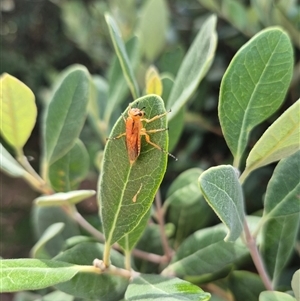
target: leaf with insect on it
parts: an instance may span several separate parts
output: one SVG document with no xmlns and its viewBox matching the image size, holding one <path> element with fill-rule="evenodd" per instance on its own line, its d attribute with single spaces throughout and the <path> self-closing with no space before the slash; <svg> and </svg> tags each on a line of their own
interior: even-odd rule
<svg viewBox="0 0 300 301">
<path fill-rule="evenodd" d="M 130 165 L 124 137 L 108 141 L 104 153 L 102 169 L 99 184 L 99 199 L 100 213 L 107 244 L 111 245 L 135 229 L 148 211 L 161 182 L 166 170 L 167 160 L 167 154 L 160 151 L 146 142 L 144 137 L 141 138 L 141 153 L 134 163 Z M 145 107 L 146 118 L 150 118 L 165 112 L 163 100 L 158 95 L 148 95 L 138 99 L 132 103 L 132 108 L 136 107 L 141 108 Z M 167 131 L 150 134 L 151 141 L 163 148 L 164 150 L 168 150 L 168 135 Z M 125 132 L 125 125 L 122 115 L 117 121 L 109 137 L 115 137 Z M 166 116 L 152 122 L 144 125 L 147 130 L 159 129 L 166 128 Z M 123 115 L 127 119 L 127 108 Z"/>
</svg>

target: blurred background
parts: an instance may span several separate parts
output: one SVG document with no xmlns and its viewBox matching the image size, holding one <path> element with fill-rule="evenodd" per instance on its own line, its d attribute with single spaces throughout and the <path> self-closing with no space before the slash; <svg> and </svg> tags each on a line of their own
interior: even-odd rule
<svg viewBox="0 0 300 301">
<path fill-rule="evenodd" d="M 41 137 L 40 123 L 44 106 L 47 101 L 51 87 L 60 71 L 72 64 L 81 64 L 87 67 L 91 74 L 108 78 L 109 68 L 115 58 L 112 45 L 104 18 L 104 12 L 109 11 L 118 23 L 125 42 L 135 34 L 141 39 L 140 62 L 136 69 L 136 75 L 139 83 L 143 89 L 145 71 L 152 63 L 161 72 L 167 72 L 175 77 L 184 56 L 204 20 L 213 12 L 218 15 L 218 46 L 213 65 L 187 106 L 183 131 L 179 143 L 171 152 L 179 158 L 178 162 L 169 161 L 168 169 L 162 185 L 163 196 L 172 181 L 182 172 L 191 167 L 207 168 L 214 165 L 232 163 L 232 156 L 222 136 L 218 120 L 217 108 L 220 83 L 223 75 L 232 58 L 240 47 L 248 41 L 255 33 L 268 26 L 279 25 L 288 32 L 294 45 L 295 67 L 294 76 L 285 102 L 278 112 L 267 121 L 255 128 L 250 138 L 249 149 L 274 120 L 299 97 L 300 59 L 300 21 L 299 2 L 295 0 L 270 1 L 248 0 L 127 0 L 64 0 L 1 0 L 1 50 L 0 73 L 6 72 L 17 77 L 34 91 L 39 112 L 37 124 L 24 150 L 34 168 L 39 172 L 40 144 Z M 1 233 L 0 255 L 4 258 L 28 257 L 29 251 L 34 242 L 30 221 L 30 213 L 32 201 L 37 195 L 22 179 L 12 179 L 1 173 L 0 185 Z M 245 186 L 245 196 L 248 214 L 262 209 L 263 195 L 274 166 L 270 165 L 255 171 L 249 178 Z M 81 138 L 89 151 L 91 164 L 88 178 L 82 183 L 81 188 L 96 189 L 98 171 L 95 162 L 99 150 L 103 149 L 101 142 L 89 124 L 85 125 Z M 95 199 L 89 199 L 79 205 L 79 210 L 89 219 L 97 218 L 97 207 Z M 123 104 L 133 101 L 128 93 Z M 8 150 L 13 151 L 0 136 L 1 141 Z M 156 15 L 161 18 L 157 22 Z"/>
</svg>

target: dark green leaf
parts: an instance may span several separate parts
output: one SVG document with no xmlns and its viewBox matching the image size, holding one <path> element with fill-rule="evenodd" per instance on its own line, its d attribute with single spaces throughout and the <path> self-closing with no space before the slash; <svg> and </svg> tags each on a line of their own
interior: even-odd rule
<svg viewBox="0 0 300 301">
<path fill-rule="evenodd" d="M 258 300 L 259 295 L 265 288 L 259 275 L 246 271 L 234 271 L 229 275 L 228 280 L 228 286 L 234 296 L 235 300 L 239 300 L 256 301 Z"/>
<path fill-rule="evenodd" d="M 44 130 L 44 148 L 46 164 L 51 164 L 66 154 L 74 145 L 84 124 L 87 112 L 87 107 L 89 96 L 90 85 L 88 72 L 86 68 L 81 66 L 73 66 L 65 71 L 56 87 L 54 94 L 50 103 L 46 114 Z"/>
<path fill-rule="evenodd" d="M 174 247 L 177 248 L 180 243 L 189 235 L 195 231 L 205 226 L 211 219 L 213 212 L 205 200 L 198 187 L 198 179 L 202 172 L 202 170 L 198 168 L 193 168 L 182 173 L 174 180 L 167 193 L 167 198 L 164 204 L 168 208 L 167 215 L 167 222 L 171 222 L 176 227 Z"/>
<path fill-rule="evenodd" d="M 89 168 L 89 157 L 86 149 L 83 143 L 78 139 L 77 139 L 72 149 L 59 159 L 49 166 L 49 179 L 53 188 L 55 191 L 66 192 L 72 190 L 77 189 L 80 183 L 86 176 L 88 172 Z"/>
<path fill-rule="evenodd" d="M 240 240 L 240 239 L 235 242 L 225 242 L 224 237 L 226 234 L 226 230 L 223 224 L 221 224 L 216 226 L 199 230 L 187 238 L 179 247 L 169 266 L 164 269 L 162 273 L 164 275 L 175 275 L 179 277 L 183 277 L 197 275 L 207 275 L 220 272 L 220 271 L 245 257 L 249 252 L 245 245 Z"/>
<path fill-rule="evenodd" d="M 101 175 L 99 185 L 99 205 L 101 209 L 101 218 L 106 239 L 108 245 L 111 245 L 117 241 L 137 227 L 144 216 L 148 212 L 166 169 L 167 155 L 149 144 L 147 144 L 142 136 L 141 153 L 134 163 L 130 165 L 125 143 L 125 137 L 108 141 L 105 149 Z M 133 103 L 133 107 L 137 106 L 137 102 L 139 108 L 145 107 L 146 117 L 149 118 L 165 112 L 163 101 L 157 95 L 148 95 L 137 100 Z M 168 143 L 168 135 L 166 131 L 150 134 L 152 141 L 164 149 L 167 149 Z M 125 126 L 123 117 L 120 117 L 113 129 L 110 137 L 115 137 L 125 132 Z M 164 117 L 145 125 L 147 130 L 165 128 L 166 126 L 166 118 Z M 124 114 L 126 117 L 127 110 Z"/>
<path fill-rule="evenodd" d="M 178 112 L 188 100 L 196 89 L 202 79 L 209 69 L 213 60 L 217 42 L 217 37 L 215 29 L 217 19 L 215 15 L 209 17 L 202 26 L 199 32 L 194 40 L 181 65 L 177 75 L 169 98 L 167 102 L 167 107 L 172 109 L 170 116 L 170 120 L 176 116 Z"/>
<path fill-rule="evenodd" d="M 66 239 L 80 234 L 80 232 L 77 224 L 64 212 L 62 208 L 58 207 L 41 207 L 33 206 L 33 221 L 35 236 L 39 239 L 44 233 L 48 227 L 55 223 L 64 223 L 65 227 L 61 233 L 57 235 L 46 244 L 46 251 L 51 255 L 49 256 L 54 256 L 58 254 L 62 249 L 65 243 Z"/>
<path fill-rule="evenodd" d="M 219 165 L 221 166 L 211 168 L 203 172 L 199 178 L 200 189 L 206 200 L 224 224 L 225 224 L 229 231 L 225 238 L 226 241 L 233 241 L 238 238 L 243 230 L 244 216 L 244 209 L 242 189 L 238 179 L 237 171 L 231 165 Z"/>
<path fill-rule="evenodd" d="M 123 73 L 120 61 L 117 55 L 113 61 L 109 71 L 109 83 L 108 100 L 105 106 L 104 118 L 105 122 L 109 122 L 112 112 L 117 109 L 121 103 L 123 103 L 124 99 L 128 93 L 128 85 L 126 82 L 126 78 Z M 138 61 L 139 51 L 139 42 L 137 37 L 133 37 L 125 43 L 125 49 L 128 55 L 128 59 L 133 69 L 136 67 Z"/>
<path fill-rule="evenodd" d="M 208 301 L 210 298 L 210 294 L 205 292 L 197 286 L 194 285 L 186 281 L 176 278 L 169 278 L 158 275 L 141 275 L 141 276 L 134 278 L 131 284 L 129 285 L 125 295 L 125 300 L 129 301 L 133 301 L 137 300 L 144 301 L 160 300 L 171 301 L 181 300 L 200 301 Z"/>
<path fill-rule="evenodd" d="M 122 68 L 123 74 L 126 80 L 131 92 L 134 99 L 135 99 L 140 96 L 139 95 L 139 90 L 134 74 L 133 69 L 129 60 L 124 43 L 122 39 L 120 31 L 116 23 L 112 17 L 107 13 L 106 12 L 105 17 L 109 30 L 110 34 L 114 47 L 116 53 L 120 62 L 120 64 Z"/>
<path fill-rule="evenodd" d="M 148 213 L 146 213 L 140 222 L 134 229 L 134 230 L 127 234 L 122 238 L 118 241 L 118 243 L 122 248 L 125 252 L 130 252 L 135 246 L 137 242 L 143 233 L 148 223 L 151 211 L 151 207 L 148 211 Z"/>
<path fill-rule="evenodd" d="M 276 111 L 283 101 L 291 80 L 293 67 L 293 52 L 291 43 L 287 34 L 278 28 L 268 28 L 255 36 L 239 50 L 231 62 L 222 80 L 219 101 L 219 117 L 223 133 L 227 143 L 234 157 L 234 166 L 238 168 L 241 157 L 247 145 L 250 132 L 255 126 L 263 121 Z"/>
</svg>

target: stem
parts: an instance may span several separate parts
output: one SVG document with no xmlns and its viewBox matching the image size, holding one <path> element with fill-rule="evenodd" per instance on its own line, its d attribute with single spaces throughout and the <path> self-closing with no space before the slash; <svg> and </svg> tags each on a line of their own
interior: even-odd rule
<svg viewBox="0 0 300 301">
<path fill-rule="evenodd" d="M 103 261 L 106 267 L 109 267 L 110 265 L 110 255 L 111 247 L 106 241 L 105 243 L 103 257 Z"/>
<path fill-rule="evenodd" d="M 89 223 L 84 218 L 77 210 L 74 212 L 73 213 L 73 219 L 84 229 L 99 241 L 104 242 L 105 240 L 105 239 L 104 235 Z"/>
<path fill-rule="evenodd" d="M 171 260 L 172 256 L 172 251 L 170 247 L 169 246 L 167 238 L 165 233 L 164 224 L 164 218 L 162 208 L 161 196 L 159 190 L 157 191 L 155 198 L 155 202 L 157 210 L 156 212 L 157 214 L 157 220 L 159 225 L 161 237 L 162 245 L 163 245 L 164 253 L 166 257 L 168 262 Z"/>
<path fill-rule="evenodd" d="M 126 270 L 130 271 L 131 269 L 131 252 L 126 251 L 125 254 L 125 266 Z"/>
<path fill-rule="evenodd" d="M 247 223 L 245 220 L 244 225 L 244 229 L 246 241 L 253 261 L 256 268 L 267 290 L 268 290 L 272 291 L 273 289 L 272 283 L 269 277 L 263 264 L 262 258 L 261 257 L 257 248 L 256 242 L 252 235 L 251 234 Z"/>
</svg>

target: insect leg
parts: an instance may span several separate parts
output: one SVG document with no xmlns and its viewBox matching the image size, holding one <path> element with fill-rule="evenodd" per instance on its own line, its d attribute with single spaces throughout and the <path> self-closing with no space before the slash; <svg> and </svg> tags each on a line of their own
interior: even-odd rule
<svg viewBox="0 0 300 301">
<path fill-rule="evenodd" d="M 164 116 L 168 114 L 168 113 L 172 111 L 170 110 L 162 114 L 157 115 L 149 119 L 143 118 L 145 119 L 141 119 L 141 121 L 146 121 L 144 122 L 149 123 L 155 120 L 159 119 Z"/>
<path fill-rule="evenodd" d="M 126 135 L 126 132 L 123 133 L 119 135 L 114 137 L 109 137 L 105 139 L 107 140 L 113 140 L 118 139 Z"/>
<path fill-rule="evenodd" d="M 163 152 L 167 154 L 173 158 L 177 161 L 178 159 L 173 155 L 162 148 L 158 145 L 154 143 L 150 140 L 150 136 L 146 133 L 153 132 L 151 133 L 162 131 L 168 130 L 166 129 L 158 129 L 156 130 L 144 131 L 141 132 L 141 135 L 144 135 L 147 143 L 151 144 L 153 146 Z"/>
</svg>

